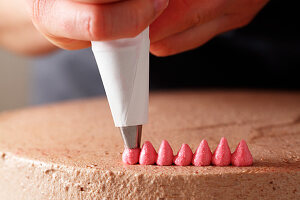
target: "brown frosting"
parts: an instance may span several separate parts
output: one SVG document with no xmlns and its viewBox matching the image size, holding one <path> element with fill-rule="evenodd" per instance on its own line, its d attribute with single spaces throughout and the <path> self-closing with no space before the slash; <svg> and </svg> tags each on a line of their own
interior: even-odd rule
<svg viewBox="0 0 300 200">
<path fill-rule="evenodd" d="M 149 121 L 143 128 L 143 141 L 147 140 L 151 141 L 157 151 L 162 139 L 168 140 L 176 154 L 182 143 L 188 143 L 194 152 L 202 139 L 206 139 L 211 149 L 214 150 L 222 136 L 226 136 L 232 153 L 241 139 L 245 139 L 254 158 L 254 165 L 250 167 L 219 167 L 213 166 L 201 167 L 159 166 L 123 165 L 121 159 L 123 148 L 122 140 L 117 128 L 115 128 L 106 99 L 100 98 L 74 101 L 4 113 L 0 114 L 0 195 L 1 199 L 140 199 L 155 199 L 159 198 L 172 199 L 198 199 L 202 198 L 217 199 L 252 198 L 269 199 L 282 197 L 289 199 L 300 199 L 300 93 L 272 92 L 194 91 L 155 93 L 150 96 Z"/>
</svg>

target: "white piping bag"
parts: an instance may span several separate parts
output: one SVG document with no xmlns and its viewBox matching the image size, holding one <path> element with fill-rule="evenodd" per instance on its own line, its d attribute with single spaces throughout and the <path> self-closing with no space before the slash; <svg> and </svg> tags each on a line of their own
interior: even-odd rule
<svg viewBox="0 0 300 200">
<path fill-rule="evenodd" d="M 123 138 L 124 142 L 126 148 L 139 148 L 141 139 L 142 125 L 148 121 L 149 85 L 149 49 L 150 45 L 149 34 L 149 27 L 137 36 L 133 38 L 128 38 L 109 41 L 92 41 L 92 48 L 98 67 L 104 86 L 116 128 L 119 127 Z"/>
</svg>

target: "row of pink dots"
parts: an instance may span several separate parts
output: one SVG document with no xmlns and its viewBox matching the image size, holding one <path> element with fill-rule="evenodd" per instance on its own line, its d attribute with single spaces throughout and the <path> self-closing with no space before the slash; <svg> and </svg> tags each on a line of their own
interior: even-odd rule
<svg viewBox="0 0 300 200">
<path fill-rule="evenodd" d="M 178 166 L 186 166 L 190 165 L 199 166 L 207 166 L 211 165 L 220 166 L 226 166 L 230 165 L 239 166 L 250 166 L 253 162 L 253 158 L 251 154 L 245 141 L 241 140 L 236 149 L 232 154 L 227 141 L 223 136 L 213 154 L 212 153 L 206 140 L 202 140 L 200 144 L 194 154 L 188 144 L 183 144 L 175 157 L 173 154 L 173 150 L 167 141 L 163 140 L 157 153 L 154 148 L 150 141 L 146 141 L 143 145 L 141 150 L 140 148 L 134 149 L 125 149 L 122 156 L 123 163 L 132 165 L 138 163 L 142 165 L 152 165 L 156 164 L 160 166 L 168 166 L 174 164 Z"/>
</svg>

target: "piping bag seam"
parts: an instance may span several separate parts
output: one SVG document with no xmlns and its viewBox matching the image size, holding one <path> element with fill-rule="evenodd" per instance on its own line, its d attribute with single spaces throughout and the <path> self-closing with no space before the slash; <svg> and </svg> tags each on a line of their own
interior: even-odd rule
<svg viewBox="0 0 300 200">
<path fill-rule="evenodd" d="M 134 78 L 132 82 L 131 92 L 130 95 L 129 102 L 126 106 L 125 113 L 125 122 L 127 122 L 128 117 L 128 113 L 129 107 L 131 103 L 132 95 L 133 95 L 134 85 L 136 78 L 137 70 L 138 66 L 137 66 L 139 62 L 140 56 L 140 44 L 138 47 L 138 56 L 136 60 L 135 65 Z"/>
</svg>

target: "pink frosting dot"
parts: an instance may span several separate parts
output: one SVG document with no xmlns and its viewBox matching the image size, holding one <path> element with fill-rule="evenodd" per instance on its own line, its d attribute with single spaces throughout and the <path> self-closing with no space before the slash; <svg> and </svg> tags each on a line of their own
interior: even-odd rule
<svg viewBox="0 0 300 200">
<path fill-rule="evenodd" d="M 186 144 L 182 144 L 182 145 L 176 156 L 174 158 L 174 164 L 180 166 L 186 166 L 190 165 L 192 160 L 193 154 L 193 153 L 190 147 Z"/>
<path fill-rule="evenodd" d="M 212 159 L 212 164 L 218 166 L 226 166 L 230 165 L 231 159 L 231 152 L 227 141 L 225 137 L 221 138 L 220 142 L 215 151 L 213 154 Z"/>
<path fill-rule="evenodd" d="M 249 149 L 245 141 L 243 140 L 241 140 L 241 141 L 238 145 L 235 151 L 232 155 L 231 157 L 231 161 L 232 165 L 237 166 L 249 166 L 253 164 L 253 158 Z"/>
<path fill-rule="evenodd" d="M 207 166 L 211 164 L 212 154 L 210 149 L 206 140 L 202 140 L 200 144 L 195 152 L 194 156 L 193 154 L 192 164 L 196 166 Z"/>
<path fill-rule="evenodd" d="M 171 147 L 167 141 L 165 140 L 163 140 L 160 146 L 158 153 L 156 164 L 159 165 L 164 166 L 168 165 L 172 165 L 173 161 L 173 151 Z"/>
<path fill-rule="evenodd" d="M 137 164 L 139 160 L 140 150 L 140 148 L 131 149 L 125 148 L 122 155 L 122 159 L 123 163 L 131 165 Z"/>
<path fill-rule="evenodd" d="M 152 142 L 146 141 L 143 145 L 140 153 L 139 162 L 142 165 L 150 165 L 155 164 L 157 158 L 157 154 L 152 144 L 150 143 Z"/>
</svg>

